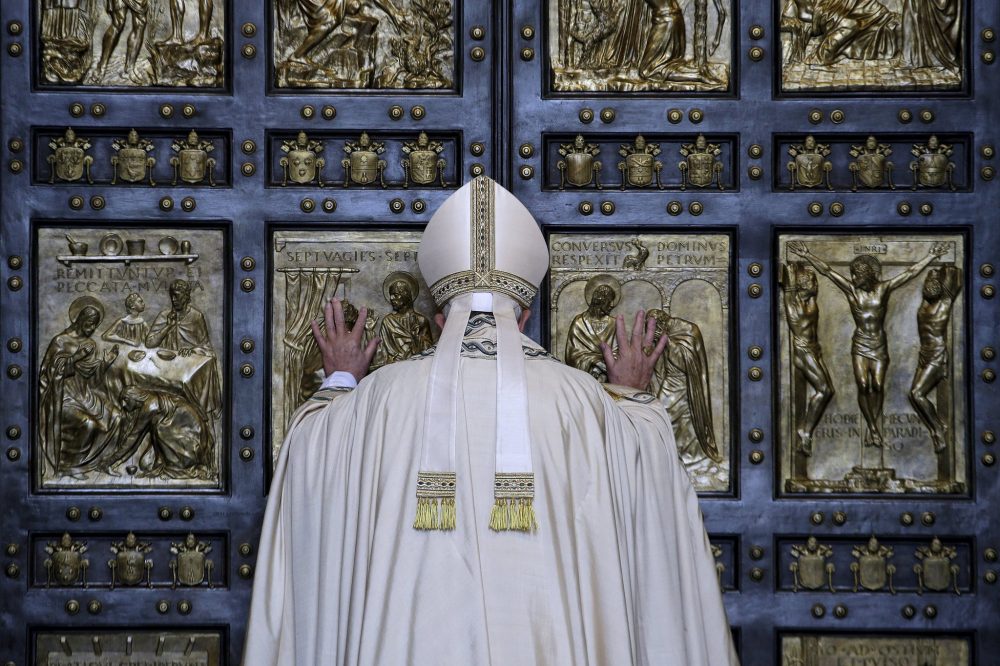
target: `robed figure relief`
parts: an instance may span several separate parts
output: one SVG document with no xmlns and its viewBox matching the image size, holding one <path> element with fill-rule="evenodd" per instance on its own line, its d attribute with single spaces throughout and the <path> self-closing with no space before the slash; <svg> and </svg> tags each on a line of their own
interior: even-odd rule
<svg viewBox="0 0 1000 666">
<path fill-rule="evenodd" d="M 430 348 L 434 343 L 429 318 L 416 311 L 413 306 L 419 294 L 419 286 L 416 278 L 408 272 L 397 271 L 389 275 L 383 283 L 384 296 L 392 310 L 381 317 L 378 326 L 378 337 L 382 340 L 376 351 L 374 366 L 379 367 L 409 358 Z"/>
<path fill-rule="evenodd" d="M 590 374 L 600 381 L 607 381 L 607 368 L 601 347 L 602 342 L 612 348 L 615 344 L 615 317 L 610 314 L 618 304 L 621 297 L 621 284 L 611 275 L 599 275 L 588 280 L 585 292 L 587 309 L 575 316 L 569 328 L 564 357 L 566 363 Z"/>
</svg>

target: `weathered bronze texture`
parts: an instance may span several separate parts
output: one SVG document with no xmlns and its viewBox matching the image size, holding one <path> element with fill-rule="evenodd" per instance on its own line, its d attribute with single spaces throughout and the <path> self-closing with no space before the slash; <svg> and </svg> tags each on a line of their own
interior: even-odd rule
<svg viewBox="0 0 1000 666">
<path fill-rule="evenodd" d="M 678 164 L 682 177 L 681 190 L 685 190 L 689 184 L 702 189 L 715 183 L 719 190 L 723 190 L 722 174 L 724 167 L 723 163 L 718 157 L 722 154 L 721 144 L 709 143 L 703 135 L 699 134 L 694 142 L 682 145 L 680 151 L 683 161 Z"/>
<path fill-rule="evenodd" d="M 598 190 L 603 188 L 600 180 L 601 162 L 595 159 L 600 153 L 601 148 L 598 144 L 587 143 L 583 136 L 578 134 L 572 143 L 560 144 L 558 152 L 562 158 L 556 162 L 560 175 L 559 190 L 564 189 L 567 184 L 577 187 L 587 187 L 593 184 Z"/>
<path fill-rule="evenodd" d="M 403 143 L 402 152 L 407 156 L 400 161 L 404 171 L 404 188 L 408 188 L 411 181 L 416 185 L 431 185 L 438 181 L 441 187 L 445 187 L 444 173 L 446 162 L 440 156 L 444 149 L 444 145 L 439 141 L 432 141 L 425 132 L 420 132 L 416 141 Z"/>
<path fill-rule="evenodd" d="M 91 167 L 94 161 L 93 156 L 86 154 L 92 145 L 88 139 L 77 136 L 72 128 L 67 128 L 64 136 L 52 139 L 48 145 L 53 151 L 47 158 L 50 168 L 49 182 L 54 183 L 56 178 L 68 182 L 75 182 L 85 176 L 88 184 L 93 184 L 91 173 Z"/>
<path fill-rule="evenodd" d="M 323 187 L 322 170 L 326 163 L 325 159 L 318 156 L 324 149 L 324 142 L 315 140 L 310 140 L 304 131 L 300 131 L 294 140 L 281 141 L 281 150 L 286 154 L 278 161 L 283 171 L 282 187 L 287 186 L 288 182 L 303 185 L 316 183 L 319 187 Z M 243 150 L 247 153 L 247 145 L 253 142 L 245 141 Z"/>
<path fill-rule="evenodd" d="M 134 533 L 130 532 L 123 541 L 113 542 L 110 549 L 115 556 L 107 562 L 111 572 L 111 580 L 110 589 L 114 590 L 117 584 L 127 586 L 136 586 L 145 578 L 147 587 L 152 587 L 151 573 L 153 566 L 153 561 L 145 556 L 152 551 L 152 545 L 148 542 L 139 541 Z"/>
<path fill-rule="evenodd" d="M 112 185 L 117 184 L 119 179 L 127 183 L 137 183 L 148 179 L 149 186 L 155 186 L 152 170 L 156 163 L 156 159 L 151 154 L 155 148 L 153 143 L 147 139 L 141 139 L 137 131 L 133 128 L 124 139 L 117 139 L 112 142 L 112 147 L 116 154 L 110 158 L 113 170 Z"/>
<path fill-rule="evenodd" d="M 956 189 L 953 179 L 956 165 L 949 159 L 953 153 L 952 145 L 940 143 L 936 135 L 931 135 L 926 144 L 913 144 L 911 152 L 916 158 L 909 166 L 913 179 L 912 189 L 916 190 L 919 186 L 923 188 L 940 188 L 946 186 L 952 191 Z"/>
<path fill-rule="evenodd" d="M 214 562 L 206 556 L 214 549 L 209 541 L 200 541 L 193 533 L 189 533 L 182 542 L 171 542 L 170 551 L 175 557 L 169 564 L 173 578 L 172 588 L 176 589 L 178 585 L 191 587 L 200 585 L 204 582 L 210 589 L 214 585 L 211 577 L 214 566 Z"/>
<path fill-rule="evenodd" d="M 892 153 L 892 147 L 887 144 L 879 143 L 875 136 L 869 135 L 864 144 L 850 146 L 850 155 L 856 159 L 848 165 L 852 175 L 852 191 L 857 191 L 859 182 L 863 186 L 870 189 L 881 188 L 887 185 L 890 190 L 895 190 L 892 178 L 893 163 L 887 159 Z"/>
<path fill-rule="evenodd" d="M 972 666 L 969 640 L 964 637 L 923 636 L 910 634 L 886 635 L 832 633 L 828 634 L 781 634 L 781 663 L 790 666 L 848 664 L 854 662 L 877 665 L 923 663 L 953 666 Z M 902 609 L 903 617 L 912 618 L 917 611 L 911 604 Z"/>
<path fill-rule="evenodd" d="M 664 165 L 655 158 L 661 151 L 658 143 L 647 143 L 643 135 L 638 135 L 632 144 L 621 144 L 618 152 L 625 159 L 617 164 L 621 175 L 621 189 L 625 190 L 627 186 L 641 188 L 651 185 L 655 179 L 656 189 L 663 189 L 660 176 Z"/>
<path fill-rule="evenodd" d="M 795 144 L 789 147 L 787 152 L 793 159 L 785 165 L 790 174 L 789 189 L 794 191 L 796 186 L 812 188 L 825 183 L 827 190 L 833 190 L 830 180 L 830 173 L 832 169 L 832 164 L 827 158 L 831 152 L 829 144 L 818 143 L 812 135 L 807 135 L 802 144 Z"/>
<path fill-rule="evenodd" d="M 344 145 L 344 151 L 349 156 L 342 160 L 341 164 L 345 172 L 343 187 L 347 188 L 351 182 L 360 185 L 371 185 L 377 182 L 383 188 L 388 187 L 383 174 L 388 163 L 379 157 L 386 151 L 384 142 L 372 141 L 366 131 L 362 133 L 358 141 L 346 141 Z M 439 168 L 443 170 L 443 163 Z"/>
<path fill-rule="evenodd" d="M 91 666 L 99 666 L 125 664 L 167 664 L 209 666 L 220 666 L 223 662 L 223 636 L 217 632 L 160 629 L 154 630 L 129 630 L 76 632 L 68 631 L 45 631 L 35 634 L 34 646 L 39 666 L 65 666 L 69 664 L 85 663 Z M 169 612 L 170 602 L 163 600 L 156 604 L 157 611 L 162 614 Z"/>
<path fill-rule="evenodd" d="M 175 154 L 169 161 L 174 170 L 172 185 L 177 185 L 178 179 L 190 184 L 199 184 L 207 178 L 210 186 L 215 187 L 214 173 L 217 160 L 209 155 L 215 148 L 213 142 L 209 140 L 201 140 L 195 130 L 191 130 L 185 140 L 177 139 L 170 145 Z"/>
</svg>

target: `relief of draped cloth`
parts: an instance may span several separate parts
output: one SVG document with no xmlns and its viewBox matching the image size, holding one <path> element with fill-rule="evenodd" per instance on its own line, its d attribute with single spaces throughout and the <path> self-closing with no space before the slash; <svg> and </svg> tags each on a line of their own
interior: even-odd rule
<svg viewBox="0 0 1000 666">
<path fill-rule="evenodd" d="M 683 62 L 686 48 L 686 34 L 683 14 L 675 3 L 655 10 L 652 16 L 652 24 L 639 65 L 639 75 L 645 79 L 666 78 L 674 67 Z"/>
<path fill-rule="evenodd" d="M 153 474 L 175 478 L 212 478 L 215 472 L 212 455 L 214 444 L 211 425 L 203 418 L 196 407 L 167 393 L 158 391 L 141 391 L 143 402 L 137 410 L 126 418 L 123 439 L 131 439 L 133 443 L 118 456 L 117 463 L 128 459 L 139 447 L 148 434 L 155 460 L 151 466 L 143 465 L 148 475 Z"/>
<path fill-rule="evenodd" d="M 197 397 L 196 404 L 202 409 L 202 413 L 206 419 L 213 420 L 222 413 L 221 385 L 218 367 L 209 334 L 209 329 L 203 313 L 196 308 L 190 305 L 178 317 L 176 326 L 162 339 L 159 346 L 163 349 L 179 351 L 183 348 L 190 348 L 196 353 L 213 358 L 211 372 L 205 374 L 203 379 L 196 379 L 189 388 L 193 396 Z M 173 310 L 167 309 L 159 313 L 150 328 L 149 337 L 157 337 L 168 324 L 168 317 Z"/>
<path fill-rule="evenodd" d="M 913 67 L 933 67 L 956 68 L 960 67 L 961 13 L 961 3 L 957 0 L 904 0 L 902 9 L 903 51 L 904 60 Z"/>
<path fill-rule="evenodd" d="M 816 56 L 822 64 L 831 65 L 842 57 L 863 60 L 873 60 L 894 57 L 897 53 L 896 33 L 898 29 L 899 15 L 890 11 L 877 0 L 817 0 L 814 9 L 813 22 L 813 34 L 822 37 L 816 49 Z"/>
<path fill-rule="evenodd" d="M 621 18 L 615 31 L 601 46 L 596 59 L 599 67 L 620 68 L 634 67 L 638 66 L 642 54 L 646 36 L 649 29 L 649 12 L 646 6 L 645 0 L 626 0 L 625 5 L 618 14 Z"/>
<path fill-rule="evenodd" d="M 600 343 L 604 342 L 615 349 L 615 319 L 611 315 L 594 318 L 590 317 L 586 312 L 575 317 L 570 327 L 566 345 L 565 362 L 571 366 L 589 373 L 593 375 L 592 369 L 598 368 L 602 379 L 606 379 L 606 368 Z"/>
<path fill-rule="evenodd" d="M 285 26 L 289 25 L 292 6 L 297 6 L 303 17 L 306 26 L 311 28 L 325 21 L 329 21 L 335 24 L 341 24 L 345 15 L 347 0 L 279 0 L 278 11 L 279 25 Z"/>
<path fill-rule="evenodd" d="M 379 367 L 398 361 L 407 359 L 428 349 L 433 345 L 433 339 L 429 322 L 425 316 L 411 310 L 405 313 L 391 312 L 382 317 L 379 328 L 379 337 L 381 342 L 377 350 L 374 366 Z"/>
</svg>

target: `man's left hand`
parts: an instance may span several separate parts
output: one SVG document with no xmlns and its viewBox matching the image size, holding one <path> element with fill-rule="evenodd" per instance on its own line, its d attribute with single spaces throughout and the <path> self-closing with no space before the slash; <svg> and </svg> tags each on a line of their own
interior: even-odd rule
<svg viewBox="0 0 1000 666">
<path fill-rule="evenodd" d="M 361 307 L 357 321 L 353 328 L 348 328 L 345 319 L 341 300 L 335 297 L 324 306 L 326 330 L 322 332 L 315 319 L 311 323 L 313 334 L 322 355 L 324 372 L 328 376 L 337 371 L 349 372 L 359 382 L 367 373 L 381 339 L 373 338 L 366 346 L 362 346 L 362 338 L 368 313 L 366 307 Z"/>
</svg>

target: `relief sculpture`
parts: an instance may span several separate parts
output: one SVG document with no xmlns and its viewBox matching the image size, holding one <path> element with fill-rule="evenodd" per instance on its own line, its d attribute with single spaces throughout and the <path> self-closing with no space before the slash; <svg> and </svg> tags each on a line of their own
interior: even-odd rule
<svg viewBox="0 0 1000 666">
<path fill-rule="evenodd" d="M 562 92 L 630 92 L 649 91 L 694 92 L 725 91 L 729 89 L 731 53 L 730 1 L 726 0 L 693 0 L 689 2 L 674 0 L 549 0 L 550 48 L 554 90 Z"/>
<path fill-rule="evenodd" d="M 849 664 L 862 664 L 873 666 L 913 665 L 928 666 L 971 666 L 971 641 L 965 636 L 942 636 L 926 637 L 903 632 L 898 635 L 850 634 L 832 632 L 828 634 L 783 634 L 780 639 L 781 666 L 845 666 Z"/>
<path fill-rule="evenodd" d="M 223 86 L 225 2 L 213 0 L 38 0 L 41 38 L 41 77 L 49 84 L 118 87 L 141 87 L 148 86 L 217 88 Z"/>
<path fill-rule="evenodd" d="M 965 492 L 965 462 L 963 448 L 964 408 L 962 305 L 959 299 L 965 241 L 959 236 L 878 237 L 875 236 L 782 236 L 780 246 L 783 259 L 781 278 L 784 326 L 780 327 L 782 380 L 782 449 L 785 453 L 786 492 Z M 925 275 L 922 286 L 916 278 Z"/>
<path fill-rule="evenodd" d="M 660 399 L 674 426 L 677 448 L 696 488 L 701 491 L 726 491 L 730 486 L 728 393 L 729 389 L 728 288 L 729 236 L 688 234 L 626 236 L 618 234 L 553 234 L 550 239 L 551 263 L 551 343 L 553 352 L 567 363 L 606 382 L 607 372 L 600 346 L 603 342 L 614 347 L 615 317 L 619 314 L 630 316 L 642 308 L 655 320 L 657 340 L 665 334 L 669 341 L 665 352 L 657 364 L 649 391 Z"/>
<path fill-rule="evenodd" d="M 322 314 L 325 303 L 335 295 L 344 300 L 345 321 L 352 327 L 358 321 L 361 307 L 366 307 L 368 312 L 363 339 L 367 342 L 375 337 L 382 339 L 372 363 L 372 371 L 429 350 L 438 335 L 431 317 L 436 310 L 426 287 L 420 278 L 416 260 L 420 234 L 416 232 L 392 231 L 365 232 L 347 231 L 334 232 L 276 231 L 273 238 L 274 272 L 272 287 L 272 369 L 275 388 L 271 402 L 272 455 L 276 458 L 288 423 L 295 409 L 319 389 L 325 375 L 319 350 L 313 339 L 311 322 L 318 321 L 321 331 L 325 326 Z"/>
<path fill-rule="evenodd" d="M 221 232 L 189 229 L 180 243 L 165 230 L 135 229 L 104 230 L 42 228 L 38 233 L 40 291 L 47 296 L 40 304 L 35 328 L 42 343 L 38 350 L 38 479 L 42 488 L 93 487 L 127 489 L 166 487 L 218 487 L 222 434 L 223 391 L 217 350 L 223 348 L 224 308 L 217 299 L 225 290 Z M 158 239 L 155 253 L 146 252 L 147 240 Z M 147 315 L 147 301 L 157 314 Z M 95 245 L 99 253 L 88 252 Z"/>
<path fill-rule="evenodd" d="M 274 79 L 277 88 L 398 89 L 439 89 L 454 87 L 455 31 L 455 13 L 452 0 L 357 0 L 350 2 L 339 0 L 275 0 L 273 37 Z"/>
</svg>

